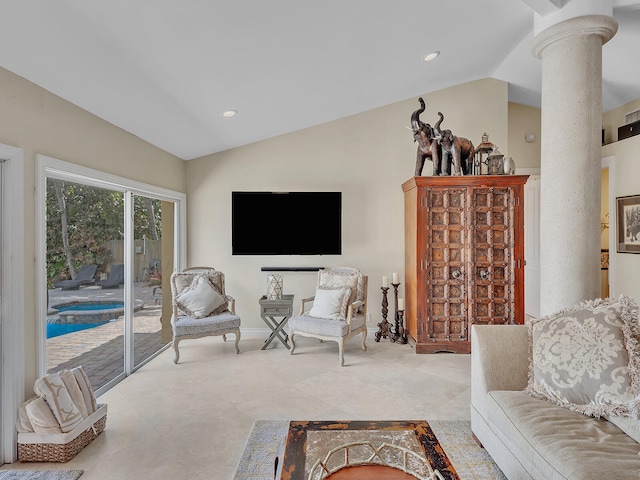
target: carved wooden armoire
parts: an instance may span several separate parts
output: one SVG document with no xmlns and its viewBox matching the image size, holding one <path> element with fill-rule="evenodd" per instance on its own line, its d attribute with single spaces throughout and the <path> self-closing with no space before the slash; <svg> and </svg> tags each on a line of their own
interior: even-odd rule
<svg viewBox="0 0 640 480">
<path fill-rule="evenodd" d="M 451 352 L 470 353 L 470 330 L 472 324 L 524 324 L 524 187 L 528 175 L 507 175 L 491 176 L 476 176 L 415 177 L 402 184 L 405 201 L 405 263 L 406 329 L 417 353 Z"/>
</svg>

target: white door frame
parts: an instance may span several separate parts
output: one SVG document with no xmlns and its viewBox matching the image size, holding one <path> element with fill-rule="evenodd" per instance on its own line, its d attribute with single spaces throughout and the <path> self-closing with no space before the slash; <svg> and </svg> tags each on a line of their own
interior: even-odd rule
<svg viewBox="0 0 640 480">
<path fill-rule="evenodd" d="M 2 226 L 1 252 L 3 261 L 2 272 L 2 303 L 0 329 L 2 360 L 0 376 L 0 464 L 14 462 L 17 458 L 17 434 L 15 426 L 18 410 L 24 399 L 24 269 L 25 265 L 24 252 L 24 170 L 22 149 L 0 144 L 0 159 L 4 160 L 1 192 L 2 196 L 1 218 Z"/>
<path fill-rule="evenodd" d="M 616 227 L 617 223 L 615 185 L 615 157 L 614 155 L 602 158 L 601 163 L 601 169 L 608 168 L 609 172 L 608 178 L 609 196 L 608 194 L 609 212 L 609 267 L 608 272 L 609 292 L 609 296 L 614 298 L 617 294 L 615 279 L 616 247 Z"/>
<path fill-rule="evenodd" d="M 38 370 L 40 377 L 47 374 L 46 344 L 46 281 L 46 214 L 45 210 L 46 198 L 46 178 L 56 178 L 102 188 L 110 188 L 117 191 L 132 191 L 137 194 L 174 202 L 176 219 L 174 231 L 174 269 L 182 268 L 186 263 L 186 194 L 144 183 L 38 154 L 36 158 L 36 253 L 36 288 L 38 303 L 36 315 L 38 342 Z M 99 395 L 132 372 L 129 368 L 130 357 L 127 357 L 129 362 L 123 371 L 123 376 L 95 391 Z M 124 244 L 129 255 L 133 255 L 133 241 Z M 131 262 L 125 257 L 125 268 L 132 269 Z M 133 316 L 132 302 L 129 301 L 130 308 L 129 319 Z M 130 279 L 132 271 L 128 270 Z M 128 223 L 132 220 L 124 218 Z M 125 291 L 125 295 L 131 295 Z"/>
</svg>

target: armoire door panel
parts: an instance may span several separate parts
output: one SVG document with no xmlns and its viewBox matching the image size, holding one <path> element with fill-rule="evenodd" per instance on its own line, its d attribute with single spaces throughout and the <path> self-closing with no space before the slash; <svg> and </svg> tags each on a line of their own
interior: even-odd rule
<svg viewBox="0 0 640 480">
<path fill-rule="evenodd" d="M 522 227 L 523 187 L 528 176 L 502 176 L 416 177 L 402 184 L 405 195 L 405 232 L 417 232 L 417 238 L 407 240 L 409 250 L 405 256 L 405 266 L 416 286 L 407 285 L 406 296 L 410 299 L 406 313 L 407 325 L 417 325 L 409 331 L 417 353 L 429 353 L 443 351 L 466 353 L 470 351 L 470 325 L 475 324 L 498 324 L 523 323 L 522 300 L 518 293 L 522 288 L 523 272 L 521 265 L 523 231 Z"/>
</svg>

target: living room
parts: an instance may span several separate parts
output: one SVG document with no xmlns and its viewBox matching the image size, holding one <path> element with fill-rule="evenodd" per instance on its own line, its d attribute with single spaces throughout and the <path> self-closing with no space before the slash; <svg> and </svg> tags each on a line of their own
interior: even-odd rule
<svg viewBox="0 0 640 480">
<path fill-rule="evenodd" d="M 416 146 L 407 125 L 417 105 L 417 96 L 358 114 L 185 162 L 5 69 L 0 69 L 0 104 L 5 114 L 0 122 L 0 142 L 22 149 L 23 245 L 25 259 L 36 258 L 38 250 L 36 230 L 37 212 L 33 194 L 39 177 L 36 154 L 182 193 L 187 196 L 186 229 L 188 265 L 211 265 L 227 274 L 227 291 L 234 296 L 249 341 L 241 350 L 255 348 L 265 328 L 258 314 L 258 298 L 266 292 L 266 276 L 261 267 L 274 265 L 274 259 L 232 256 L 230 235 L 231 191 L 341 191 L 343 196 L 343 240 L 341 256 L 277 258 L 277 267 L 352 265 L 370 276 L 371 331 L 380 319 L 379 309 L 381 277 L 404 271 L 404 228 L 402 183 L 413 176 Z M 478 143 L 485 131 L 502 152 L 513 157 L 519 170 L 532 174 L 540 168 L 540 109 L 509 102 L 509 83 L 493 78 L 482 78 L 441 89 L 420 91 L 426 102 L 425 121 L 435 122 L 438 110 L 446 115 L 446 126 Z M 640 97 L 603 114 L 603 126 L 610 141 L 602 148 L 602 158 L 614 157 L 612 198 L 638 194 L 636 180 L 640 171 L 635 158 L 640 144 L 640 136 L 617 142 L 616 135 L 625 113 L 640 109 Z M 13 374 L 21 378 L 19 397 L 27 396 L 40 372 L 36 320 L 38 274 L 31 259 L 14 279 L 24 287 L 19 316 L 24 324 L 24 362 L 18 357 Z M 611 294 L 640 298 L 640 284 L 637 280 L 640 262 L 636 255 L 617 253 L 611 245 Z M 314 273 L 294 272 L 284 274 L 285 293 L 295 294 L 296 302 L 314 291 Z M 379 366 L 384 371 L 397 350 L 373 344 L 368 354 L 353 350 L 346 353 L 352 360 L 377 351 L 386 352 Z M 206 362 L 219 343 L 217 338 L 195 348 L 194 362 Z M 416 368 L 420 360 L 433 369 L 446 368 L 433 359 L 418 360 L 406 348 L 401 355 Z M 237 360 L 227 344 L 214 358 L 229 362 Z M 389 418 L 397 417 L 392 398 L 388 398 Z M 126 387 L 143 394 L 150 384 Z M 230 410 L 223 420 L 232 426 L 237 425 Z M 525 133 L 535 133 L 539 141 L 526 143 Z M 191 384 L 204 377 L 190 374 Z M 322 229 L 309 218 L 309 228 Z M 278 218 L 286 232 L 287 218 Z M 463 386 L 467 371 L 461 366 Z M 224 375 L 213 384 L 224 385 Z M 289 363 L 296 357 L 278 359 Z M 337 416 L 341 410 L 327 410 Z M 423 175 L 431 174 L 427 165 Z M 429 414 L 421 410 L 408 413 Z M 366 413 L 377 416 L 376 409 Z M 229 459 L 237 453 L 228 451 Z M 235 390 L 236 395 L 248 394 Z"/>
</svg>

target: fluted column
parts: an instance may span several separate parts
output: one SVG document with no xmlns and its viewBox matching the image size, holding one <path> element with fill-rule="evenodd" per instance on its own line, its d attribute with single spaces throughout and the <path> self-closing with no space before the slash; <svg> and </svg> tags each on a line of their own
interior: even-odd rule
<svg viewBox="0 0 640 480">
<path fill-rule="evenodd" d="M 541 212 L 540 232 L 541 262 L 540 310 L 542 315 L 549 314 L 583 300 L 598 297 L 600 293 L 600 219 L 602 88 L 602 46 L 617 32 L 617 21 L 612 17 L 600 15 L 589 15 L 562 21 L 539 33 L 534 39 L 534 54 L 542 59 Z"/>
</svg>

